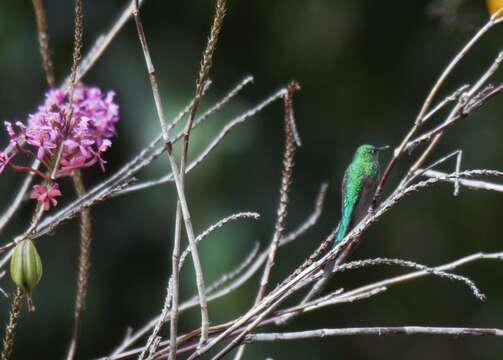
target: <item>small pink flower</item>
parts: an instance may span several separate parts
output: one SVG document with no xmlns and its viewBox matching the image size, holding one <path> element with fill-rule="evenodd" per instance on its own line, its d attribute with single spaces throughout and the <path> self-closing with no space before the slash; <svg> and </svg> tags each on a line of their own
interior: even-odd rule
<svg viewBox="0 0 503 360">
<path fill-rule="evenodd" d="M 45 211 L 49 210 L 51 206 L 56 207 L 57 203 L 56 197 L 61 195 L 58 184 L 56 183 L 47 186 L 45 185 L 34 185 L 30 198 L 35 199 L 41 203 Z"/>
</svg>

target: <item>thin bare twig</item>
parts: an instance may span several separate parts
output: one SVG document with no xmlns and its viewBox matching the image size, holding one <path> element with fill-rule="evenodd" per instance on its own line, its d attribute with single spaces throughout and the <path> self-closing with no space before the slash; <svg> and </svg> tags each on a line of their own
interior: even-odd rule
<svg viewBox="0 0 503 360">
<path fill-rule="evenodd" d="M 183 174 L 185 168 L 184 163 L 186 164 L 189 140 L 193 122 L 200 102 L 204 83 L 208 76 L 213 63 L 213 57 L 227 10 L 227 0 L 217 0 L 213 20 L 207 45 L 204 52 L 195 89 L 194 102 L 184 129 L 184 139 L 182 149 L 182 159 L 180 169 Z"/>
<path fill-rule="evenodd" d="M 259 286 L 255 301 L 255 304 L 259 303 L 263 298 L 266 292 L 272 268 L 273 268 L 277 250 L 281 240 L 282 240 L 288 212 L 289 192 L 291 184 L 293 180 L 293 171 L 296 148 L 300 143 L 300 139 L 297 133 L 293 111 L 293 98 L 294 92 L 300 89 L 299 84 L 293 81 L 288 85 L 286 94 L 284 98 L 284 122 L 285 144 L 283 158 L 283 163 L 279 202 L 277 210 L 277 217 L 274 234 L 270 245 L 267 259 Z M 241 344 L 233 360 L 240 360 L 245 350 L 245 346 Z"/>
<path fill-rule="evenodd" d="M 429 272 L 433 275 L 438 276 L 438 277 L 461 282 L 468 286 L 471 290 L 475 297 L 482 301 L 487 297 L 477 288 L 473 281 L 463 276 L 449 273 L 443 271 L 410 261 L 399 259 L 377 258 L 373 258 L 375 259 L 360 260 L 342 264 L 335 269 L 334 272 L 341 272 L 370 266 L 385 265 L 395 265 Z"/>
<path fill-rule="evenodd" d="M 463 150 L 457 150 L 450 153 L 435 161 L 431 164 L 421 170 L 416 171 L 415 173 L 410 176 L 404 178 L 400 184 L 398 188 L 403 188 L 409 185 L 417 178 L 421 176 L 425 172 L 441 165 L 445 163 L 452 158 L 456 156 L 456 170 L 459 174 L 460 168 L 460 158 Z"/>
<path fill-rule="evenodd" d="M 447 105 L 452 102 L 459 101 L 460 98 L 463 94 L 470 86 L 469 84 L 465 84 L 459 88 L 453 93 L 446 97 L 438 104 L 427 114 L 422 118 L 421 122 L 424 123 L 430 119 Z"/>
<path fill-rule="evenodd" d="M 32 0 L 36 16 L 38 37 L 40 53 L 42 58 L 42 64 L 48 85 L 52 88 L 55 84 L 55 79 L 53 67 L 50 54 L 49 39 L 47 29 L 46 13 L 43 0 Z"/>
<path fill-rule="evenodd" d="M 143 359 L 148 352 L 149 354 L 146 360 L 150 360 L 154 357 L 152 355 L 156 350 L 161 338 L 158 335 L 165 320 L 170 312 L 170 304 L 169 300 L 172 298 L 172 294 L 173 288 L 171 281 L 170 282 L 167 289 L 166 300 L 164 304 L 159 318 L 154 327 L 152 332 L 147 341 L 143 349 L 138 358 L 139 360 Z"/>
<path fill-rule="evenodd" d="M 207 78 L 213 62 L 213 57 L 226 13 L 227 9 L 227 0 L 217 0 L 213 21 L 207 45 L 202 58 L 198 79 L 196 85 L 194 100 L 191 110 L 184 129 L 183 143 L 181 148 L 180 171 L 180 178 L 182 191 L 184 191 L 184 183 L 187 161 L 190 136 L 192 126 L 200 101 L 203 89 L 203 85 Z M 178 319 L 178 312 L 179 290 L 180 287 L 178 261 L 180 248 L 182 215 L 180 202 L 177 202 L 175 225 L 175 237 L 172 256 L 172 278 L 173 282 L 172 305 L 170 329 L 170 336 L 172 343 L 170 350 L 169 359 L 175 360 L 176 356 L 176 346 Z M 201 343 L 206 343 L 208 336 L 208 329 L 209 325 L 208 316 L 206 312 L 206 318 L 202 317 L 201 326 Z"/>
<path fill-rule="evenodd" d="M 241 219 L 252 219 L 257 220 L 260 218 L 260 214 L 253 212 L 239 212 L 226 217 L 213 224 L 207 229 L 197 236 L 195 240 L 197 244 L 198 243 L 206 238 L 210 235 L 217 230 L 221 228 L 229 222 Z M 179 266 L 180 271 L 186 259 L 191 250 L 190 246 L 184 250 L 180 257 Z"/>
<path fill-rule="evenodd" d="M 201 318 L 201 327 L 206 330 L 209 324 L 208 315 L 207 302 L 205 290 L 204 278 L 197 248 L 195 242 L 195 238 L 189 208 L 185 197 L 183 184 L 180 178 L 180 173 L 173 153 L 172 142 L 170 138 L 169 131 L 166 124 L 162 105 L 155 73 L 155 69 L 151 59 L 139 12 L 138 0 L 133 0 L 135 5 L 133 13 L 135 19 L 136 27 L 146 64 L 156 108 L 160 123 L 163 137 L 175 182 L 178 197 L 188 239 L 191 246 L 191 253 L 196 276 L 196 283 L 200 302 Z M 200 337 L 204 340 L 204 334 Z"/>
<path fill-rule="evenodd" d="M 329 329 L 321 329 L 296 332 L 274 333 L 263 333 L 247 335 L 245 340 L 247 343 L 256 342 L 264 342 L 294 340 L 305 339 L 322 338 L 330 336 L 344 336 L 367 335 L 376 335 L 380 336 L 387 335 L 417 335 L 421 334 L 426 335 L 467 336 L 503 336 L 503 330 L 495 328 L 464 328 L 442 327 L 410 326 L 403 326 L 399 327 L 365 327 L 351 328 Z"/>
<path fill-rule="evenodd" d="M 22 302 L 24 295 L 23 291 L 18 287 L 14 298 L 11 304 L 9 319 L 9 321 L 6 327 L 4 336 L 3 341 L 3 347 L 2 352 L 0 356 L 1 360 L 9 360 L 13 349 L 14 341 L 15 329 L 20 315 Z"/>
<path fill-rule="evenodd" d="M 367 299 L 384 292 L 388 289 L 385 287 L 380 287 L 364 293 L 355 295 L 350 297 L 340 297 L 341 292 L 340 289 L 334 292 L 320 298 L 315 299 L 305 303 L 302 303 L 291 308 L 288 308 L 277 312 L 277 314 L 281 316 L 279 319 L 280 320 L 287 315 L 293 318 L 293 317 L 325 307 L 337 305 L 343 303 L 352 303 L 358 301 Z M 275 321 L 278 323 L 278 320 Z"/>
<path fill-rule="evenodd" d="M 296 144 L 294 132 L 292 124 L 296 122 L 293 119 L 293 94 L 301 88 L 296 82 L 291 82 L 288 86 L 286 94 L 284 98 L 284 121 L 285 143 L 283 158 L 283 165 L 280 192 L 280 197 L 277 212 L 277 218 L 275 226 L 275 231 L 270 245 L 268 257 L 260 284 L 256 299 L 256 303 L 260 302 L 265 294 L 271 271 L 274 265 L 274 261 L 279 243 L 283 236 L 288 210 L 288 195 L 293 178 L 293 173 L 294 159 L 296 148 Z"/>
<path fill-rule="evenodd" d="M 458 182 L 462 186 L 466 187 L 470 189 L 479 190 L 486 190 L 490 191 L 503 192 L 503 184 L 499 184 L 485 181 L 478 180 L 474 180 L 459 178 Z M 449 177 L 449 174 L 444 172 L 433 170 L 426 170 L 422 175 L 429 177 L 441 179 L 441 181 L 455 183 L 457 179 Z"/>
<path fill-rule="evenodd" d="M 77 73 L 78 67 L 80 63 L 81 57 L 81 53 L 83 45 L 83 15 L 84 17 L 82 0 L 74 0 L 74 10 L 75 14 L 74 27 L 74 37 L 72 65 L 71 70 L 70 85 L 68 93 L 68 97 L 70 105 L 73 101 L 73 94 L 75 86 L 77 83 Z M 71 116 L 71 112 L 65 116 L 67 124 L 69 123 Z M 70 112 L 72 108 L 70 107 Z"/>
<path fill-rule="evenodd" d="M 461 100 L 457 104 L 451 112 L 444 124 L 445 127 L 435 135 L 428 146 L 420 156 L 418 160 L 413 164 L 409 170 L 409 174 L 413 174 L 426 160 L 438 143 L 443 135 L 445 129 L 455 122 L 467 116 L 470 111 L 475 108 L 471 106 L 469 111 L 461 111 L 467 107 L 465 105 L 469 103 L 469 100 L 473 98 L 482 87 L 497 70 L 500 64 L 503 60 L 503 52 L 500 52 L 487 71 L 486 70 L 476 83 L 463 95 Z M 406 148 L 408 142 L 405 145 Z"/>
<path fill-rule="evenodd" d="M 78 270 L 77 285 L 74 314 L 74 324 L 69 348 L 67 354 L 67 360 L 72 360 L 74 357 L 78 341 L 80 330 L 80 324 L 84 309 L 87 293 L 89 277 L 92 232 L 91 215 L 90 208 L 84 208 L 80 213 L 80 226 L 79 230 L 80 234 L 80 250 Z M 85 195 L 86 191 L 83 181 L 81 172 L 78 169 L 72 177 L 77 196 L 80 197 Z"/>
<path fill-rule="evenodd" d="M 459 121 L 465 118 L 474 111 L 479 109 L 483 105 L 490 99 L 503 93 L 503 85 L 499 85 L 498 87 L 490 89 L 490 92 L 485 92 L 480 96 L 476 96 L 468 101 L 469 100 L 463 102 L 463 107 L 454 115 L 433 129 L 422 135 L 412 140 L 410 140 L 406 147 L 406 150 L 411 150 L 423 143 L 430 141 L 450 127 Z"/>
<path fill-rule="evenodd" d="M 377 202 L 380 197 L 386 182 L 392 170 L 399 159 L 404 153 L 407 144 L 419 128 L 424 123 L 424 119 L 432 103 L 438 92 L 449 76 L 455 68 L 473 47 L 490 29 L 503 20 L 503 19 L 494 14 L 490 19 L 467 43 L 455 56 L 443 71 L 432 87 L 425 100 L 414 122 L 413 126 L 405 136 L 401 143 L 395 150 L 392 158 L 388 163 L 379 182 L 374 200 L 373 208 L 377 205 Z"/>
<path fill-rule="evenodd" d="M 79 82 L 96 63 L 98 59 L 102 56 L 112 42 L 115 37 L 133 15 L 134 3 L 132 2 L 128 4 L 128 5 L 114 22 L 110 28 L 105 34 L 101 35 L 97 38 L 85 57 L 82 60 L 78 67 L 77 72 L 76 81 Z M 68 89 L 71 81 L 71 73 L 64 81 L 61 87 L 64 89 Z M 145 0 L 139 0 L 138 5 L 141 7 Z"/>
<path fill-rule="evenodd" d="M 180 267 L 181 263 L 180 260 L 182 216 L 181 211 L 181 206 L 179 201 L 177 201 L 176 210 L 173 247 L 172 254 L 172 271 L 169 283 L 169 287 L 172 289 L 171 293 L 168 292 L 165 302 L 166 305 L 171 305 L 170 314 L 170 342 L 173 346 L 170 346 L 169 359 L 174 360 L 176 359 L 177 336 L 178 330 L 179 306 L 180 278 Z M 165 321 L 165 318 L 161 320 Z"/>
</svg>

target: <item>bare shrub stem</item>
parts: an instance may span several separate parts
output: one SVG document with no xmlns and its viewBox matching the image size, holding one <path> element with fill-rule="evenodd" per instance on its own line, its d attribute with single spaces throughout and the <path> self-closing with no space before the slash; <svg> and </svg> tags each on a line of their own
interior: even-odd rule
<svg viewBox="0 0 503 360">
<path fill-rule="evenodd" d="M 42 58 L 42 64 L 46 79 L 47 82 L 50 87 L 54 87 L 55 83 L 55 79 L 52 61 L 51 58 L 49 44 L 49 38 L 47 28 L 46 13 L 43 0 L 32 0 L 35 12 L 36 17 L 38 37 L 40 53 Z"/>
<path fill-rule="evenodd" d="M 133 0 L 135 5 L 133 13 L 135 19 L 136 27 L 145 59 L 157 112 L 161 126 L 162 133 L 172 171 L 184 221 L 186 231 L 191 250 L 196 277 L 196 282 L 200 304 L 201 316 L 201 325 L 202 329 L 207 329 L 209 325 L 207 303 L 205 289 L 204 278 L 197 248 L 195 242 L 195 238 L 189 210 L 184 192 L 183 184 L 180 178 L 180 174 L 173 152 L 172 143 L 164 117 L 164 113 L 160 96 L 153 63 L 151 59 L 139 12 L 138 0 Z M 203 331 L 201 338 L 205 339 Z"/>
<path fill-rule="evenodd" d="M 74 357 L 78 341 L 80 330 L 80 324 L 84 309 L 88 286 L 89 276 L 92 233 L 92 222 L 90 208 L 84 208 L 80 213 L 80 225 L 79 229 L 80 235 L 80 252 L 78 268 L 77 286 L 75 302 L 74 317 L 74 324 L 69 349 L 67 355 L 67 360 L 72 360 Z M 78 169 L 72 178 L 78 198 L 84 196 L 86 192 L 81 173 Z"/>
<path fill-rule="evenodd" d="M 180 163 L 180 179 L 183 192 L 185 186 L 184 182 L 187 163 L 188 151 L 191 129 L 202 95 L 203 89 L 213 62 L 213 55 L 215 51 L 219 36 L 227 10 L 227 0 L 217 0 L 213 21 L 207 45 L 202 58 L 199 74 L 196 84 L 194 99 L 191 110 L 184 129 Z M 176 348 L 178 312 L 178 299 L 180 283 L 179 282 L 178 266 L 179 252 L 180 250 L 182 210 L 179 201 L 176 207 L 175 232 L 172 260 L 174 264 L 172 265 L 173 277 L 173 288 L 171 306 L 172 304 L 170 331 L 170 336 L 173 345 L 170 348 L 169 360 L 174 360 L 176 357 Z M 205 343 L 208 338 L 208 330 L 209 324 L 208 315 L 206 312 L 206 319 L 202 316 L 201 331 L 201 343 Z"/>
<path fill-rule="evenodd" d="M 14 298 L 11 305 L 8 324 L 6 326 L 5 332 L 3 340 L 3 349 L 1 355 L 1 360 L 9 360 L 11 355 L 14 343 L 15 329 L 20 315 L 22 302 L 24 295 L 23 291 L 18 287 Z"/>
</svg>

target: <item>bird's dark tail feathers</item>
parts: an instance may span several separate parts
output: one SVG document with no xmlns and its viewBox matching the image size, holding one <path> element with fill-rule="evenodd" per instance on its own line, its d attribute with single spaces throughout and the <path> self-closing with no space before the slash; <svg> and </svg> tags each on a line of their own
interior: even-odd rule
<svg viewBox="0 0 503 360">
<path fill-rule="evenodd" d="M 343 219 L 343 222 L 338 225 L 337 232 L 333 245 L 333 247 L 337 246 L 338 243 L 342 240 L 343 240 L 345 234 L 348 226 L 349 226 L 349 222 L 348 220 L 344 221 Z M 332 272 L 337 264 L 337 258 L 325 264 L 324 273 L 324 277 L 329 277 Z"/>
<path fill-rule="evenodd" d="M 353 242 L 347 245 L 339 256 L 335 259 L 329 262 L 325 265 L 324 272 L 324 277 L 330 277 L 334 270 L 336 266 L 337 266 L 345 262 L 353 250 L 358 246 L 359 242 L 359 238 Z"/>
<path fill-rule="evenodd" d="M 336 265 L 336 260 L 332 260 L 326 264 L 324 268 L 324 277 L 330 277 Z"/>
</svg>

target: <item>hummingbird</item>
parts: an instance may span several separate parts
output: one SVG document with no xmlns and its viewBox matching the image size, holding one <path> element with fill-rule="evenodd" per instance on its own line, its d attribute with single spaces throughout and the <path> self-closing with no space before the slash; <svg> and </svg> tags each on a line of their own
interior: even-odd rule
<svg viewBox="0 0 503 360">
<path fill-rule="evenodd" d="M 389 146 L 378 147 L 371 145 L 365 144 L 358 147 L 350 164 L 346 170 L 343 180 L 342 189 L 342 205 L 341 218 L 333 247 L 338 245 L 345 237 L 350 230 L 356 225 L 366 216 L 374 198 L 380 176 L 379 153 Z M 331 261 L 325 268 L 325 274 L 331 273 L 336 261 Z"/>
</svg>

